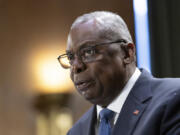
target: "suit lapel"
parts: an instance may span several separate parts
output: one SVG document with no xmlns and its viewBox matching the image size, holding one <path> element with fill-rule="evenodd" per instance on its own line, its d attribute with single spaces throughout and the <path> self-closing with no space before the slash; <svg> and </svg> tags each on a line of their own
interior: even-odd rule
<svg viewBox="0 0 180 135">
<path fill-rule="evenodd" d="M 151 76 L 146 71 L 142 71 L 142 73 L 141 75 L 135 84 L 127 98 L 120 113 L 119 117 L 115 126 L 114 127 L 113 131 L 113 135 L 120 135 L 118 134 L 125 135 L 131 135 L 136 126 L 138 121 L 142 115 L 150 100 L 152 96 L 150 85 L 150 80 Z"/>
<path fill-rule="evenodd" d="M 80 131 L 82 131 L 82 135 L 95 135 L 95 125 L 97 117 L 96 113 L 96 109 L 95 104 L 90 110 L 88 113 L 88 114 L 81 124 L 80 129 L 81 127 Z"/>
</svg>

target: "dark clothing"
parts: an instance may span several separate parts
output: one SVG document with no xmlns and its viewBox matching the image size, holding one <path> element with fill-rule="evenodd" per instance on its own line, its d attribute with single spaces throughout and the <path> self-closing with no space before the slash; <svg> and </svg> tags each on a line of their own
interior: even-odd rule
<svg viewBox="0 0 180 135">
<path fill-rule="evenodd" d="M 142 70 L 142 73 L 137 81 L 133 87 L 126 100 L 120 113 L 117 121 L 113 129 L 112 135 L 180 135 L 180 79 L 166 78 L 163 79 L 155 78 L 148 73 L 144 70 Z M 96 109 L 95 104 L 85 115 L 81 117 L 81 119 L 71 128 L 67 135 L 94 135 L 94 127 L 96 120 Z"/>
</svg>

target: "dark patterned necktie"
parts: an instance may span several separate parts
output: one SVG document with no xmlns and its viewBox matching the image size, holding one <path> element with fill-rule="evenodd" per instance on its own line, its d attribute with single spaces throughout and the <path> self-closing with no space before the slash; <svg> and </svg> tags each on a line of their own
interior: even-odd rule
<svg viewBox="0 0 180 135">
<path fill-rule="evenodd" d="M 99 131 L 99 135 L 111 135 L 112 130 L 110 122 L 114 115 L 114 112 L 110 110 L 109 111 L 106 107 L 105 109 L 101 110 L 100 115 L 100 120 Z"/>
</svg>

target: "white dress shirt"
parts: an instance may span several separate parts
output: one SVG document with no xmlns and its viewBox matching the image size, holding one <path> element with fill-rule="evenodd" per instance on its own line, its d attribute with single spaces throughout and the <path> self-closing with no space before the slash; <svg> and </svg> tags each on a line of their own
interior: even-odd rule
<svg viewBox="0 0 180 135">
<path fill-rule="evenodd" d="M 126 99 L 135 83 L 139 77 L 141 73 L 139 69 L 137 67 L 135 71 L 128 81 L 125 86 L 120 93 L 116 98 L 117 99 L 114 99 L 112 103 L 110 103 L 107 107 L 108 109 L 113 111 L 114 113 L 115 111 L 115 115 L 113 120 L 112 121 L 112 125 L 115 125 L 116 122 L 123 106 L 123 103 L 124 105 Z M 96 105 L 97 111 L 97 122 L 95 128 L 96 131 L 96 135 L 98 135 L 99 121 L 100 123 L 99 116 L 100 111 L 104 108 L 100 107 L 102 106 Z"/>
</svg>

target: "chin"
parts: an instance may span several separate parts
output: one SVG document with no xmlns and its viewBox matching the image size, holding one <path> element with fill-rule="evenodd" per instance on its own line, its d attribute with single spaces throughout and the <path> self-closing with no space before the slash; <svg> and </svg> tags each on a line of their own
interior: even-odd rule
<svg viewBox="0 0 180 135">
<path fill-rule="evenodd" d="M 104 102 L 99 100 L 100 99 L 90 98 L 86 98 L 86 100 L 95 105 L 106 106 L 107 106 Z"/>
<path fill-rule="evenodd" d="M 93 104 L 97 104 L 98 103 L 97 99 L 96 99 L 92 97 L 87 96 L 85 97 L 84 97 L 87 101 Z"/>
</svg>

